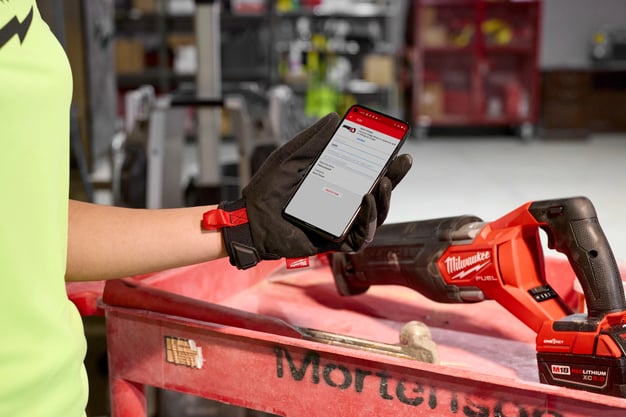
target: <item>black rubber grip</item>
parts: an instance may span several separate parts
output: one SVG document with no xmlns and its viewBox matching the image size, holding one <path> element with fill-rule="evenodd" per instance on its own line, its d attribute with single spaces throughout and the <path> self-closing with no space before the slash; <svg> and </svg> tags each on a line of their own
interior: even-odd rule
<svg viewBox="0 0 626 417">
<path fill-rule="evenodd" d="M 479 290 L 475 288 L 462 288 L 447 284 L 441 275 L 436 263 L 445 250 L 458 239 L 454 234 L 465 225 L 483 222 L 479 217 L 461 216 L 383 225 L 377 231 L 373 242 L 364 249 L 356 253 L 333 253 L 332 258 L 332 267 L 337 287 L 341 295 L 354 295 L 366 292 L 371 285 L 398 285 L 410 288 L 437 302 L 448 303 L 457 303 L 468 302 L 469 298 L 464 296 L 464 292 L 472 291 L 471 302 L 480 301 L 474 294 Z"/>
<path fill-rule="evenodd" d="M 590 200 L 585 197 L 576 197 L 572 198 L 548 200 L 534 202 L 529 206 L 529 211 L 538 222 L 548 235 L 548 246 L 566 255 L 583 289 L 588 311 L 589 320 L 599 320 L 608 313 L 626 310 L 626 303 L 622 281 L 616 261 L 607 239 L 598 221 L 595 209 Z"/>
</svg>

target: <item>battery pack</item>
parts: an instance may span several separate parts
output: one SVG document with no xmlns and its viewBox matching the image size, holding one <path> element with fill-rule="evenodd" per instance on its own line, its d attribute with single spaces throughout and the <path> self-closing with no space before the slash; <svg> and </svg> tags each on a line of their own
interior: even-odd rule
<svg viewBox="0 0 626 417">
<path fill-rule="evenodd" d="M 537 358 L 540 382 L 552 385 L 574 388 L 592 392 L 626 398 L 626 357 L 605 357 L 589 355 L 550 353 L 537 352 Z"/>
</svg>

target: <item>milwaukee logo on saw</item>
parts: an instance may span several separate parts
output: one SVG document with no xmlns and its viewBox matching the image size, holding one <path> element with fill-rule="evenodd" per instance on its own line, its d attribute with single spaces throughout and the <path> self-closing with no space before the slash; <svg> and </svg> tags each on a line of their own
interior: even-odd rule
<svg viewBox="0 0 626 417">
<path fill-rule="evenodd" d="M 446 268 L 448 274 L 452 280 L 462 279 L 473 273 L 477 272 L 490 263 L 491 259 L 491 253 L 488 251 L 483 251 L 479 252 L 476 252 L 469 256 L 461 257 L 463 256 L 451 256 L 445 259 L 443 262 Z"/>
</svg>

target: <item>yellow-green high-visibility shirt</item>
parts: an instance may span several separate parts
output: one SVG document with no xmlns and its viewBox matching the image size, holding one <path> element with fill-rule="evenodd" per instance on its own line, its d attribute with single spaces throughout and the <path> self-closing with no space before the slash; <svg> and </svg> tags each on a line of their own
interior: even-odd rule
<svg viewBox="0 0 626 417">
<path fill-rule="evenodd" d="M 35 0 L 0 0 L 0 332 L 0 416 L 21 417 L 84 417 L 88 386 L 83 362 L 86 346 L 80 315 L 67 297 L 64 279 L 66 260 L 69 178 L 69 113 L 72 90 L 71 71 L 64 51 L 38 12 Z"/>
</svg>

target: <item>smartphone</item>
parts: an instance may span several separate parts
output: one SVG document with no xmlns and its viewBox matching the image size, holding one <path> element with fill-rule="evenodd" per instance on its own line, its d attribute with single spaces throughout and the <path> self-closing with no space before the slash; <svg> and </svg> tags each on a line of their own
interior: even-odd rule
<svg viewBox="0 0 626 417">
<path fill-rule="evenodd" d="M 343 241 L 357 216 L 364 196 L 371 192 L 380 179 L 408 136 L 411 127 L 407 122 L 360 105 L 353 105 L 346 113 L 328 143 L 312 165 L 283 210 L 283 216 L 290 221 L 315 232 L 333 241 Z"/>
</svg>

